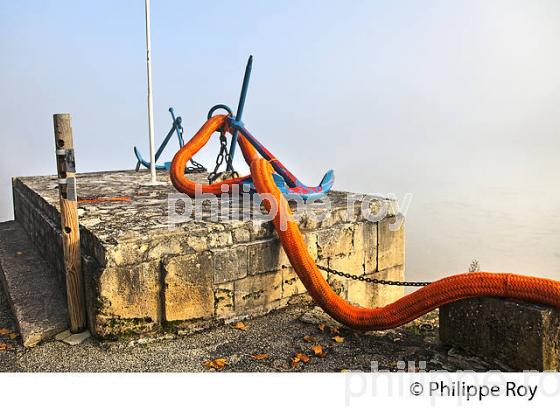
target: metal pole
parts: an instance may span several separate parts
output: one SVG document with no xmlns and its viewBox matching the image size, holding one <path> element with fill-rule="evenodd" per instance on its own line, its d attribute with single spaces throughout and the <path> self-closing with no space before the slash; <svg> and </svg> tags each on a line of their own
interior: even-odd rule
<svg viewBox="0 0 560 410">
<path fill-rule="evenodd" d="M 236 123 L 241 121 L 246 98 L 252 67 L 253 56 L 251 54 L 247 63 L 245 72 L 239 101 L 236 115 L 235 119 Z M 233 162 L 238 136 L 238 130 L 236 126 L 233 131 L 232 138 L 229 151 L 230 155 L 231 161 L 228 165 L 228 171 L 233 171 Z"/>
<path fill-rule="evenodd" d="M 146 33 L 146 47 L 147 69 L 147 78 L 148 116 L 149 138 L 150 160 L 150 165 L 151 183 L 156 183 L 156 167 L 154 135 L 153 114 L 152 82 L 151 57 L 151 48 L 150 25 L 150 0 L 145 0 Z"/>
</svg>

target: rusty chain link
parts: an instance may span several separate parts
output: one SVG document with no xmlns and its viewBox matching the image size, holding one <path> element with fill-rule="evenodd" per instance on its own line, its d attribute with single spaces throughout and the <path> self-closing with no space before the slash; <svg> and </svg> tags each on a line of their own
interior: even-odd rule
<svg viewBox="0 0 560 410">
<path fill-rule="evenodd" d="M 426 286 L 432 282 L 422 282 L 402 281 L 384 280 L 382 279 L 372 278 L 360 275 L 351 274 L 343 272 L 327 267 L 316 265 L 319 269 L 338 276 L 344 277 L 348 279 L 360 281 L 373 284 L 378 284 L 394 286 L 415 286 L 413 287 Z"/>
</svg>

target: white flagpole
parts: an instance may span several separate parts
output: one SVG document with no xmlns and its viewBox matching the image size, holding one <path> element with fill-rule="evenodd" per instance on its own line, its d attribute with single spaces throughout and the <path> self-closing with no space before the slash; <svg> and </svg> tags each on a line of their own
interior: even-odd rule
<svg viewBox="0 0 560 410">
<path fill-rule="evenodd" d="M 145 0 L 146 33 L 146 46 L 147 68 L 147 78 L 148 116 L 149 138 L 150 162 L 151 183 L 156 183 L 155 152 L 154 134 L 153 115 L 152 81 L 151 58 L 151 48 L 150 25 L 150 0 Z"/>
</svg>

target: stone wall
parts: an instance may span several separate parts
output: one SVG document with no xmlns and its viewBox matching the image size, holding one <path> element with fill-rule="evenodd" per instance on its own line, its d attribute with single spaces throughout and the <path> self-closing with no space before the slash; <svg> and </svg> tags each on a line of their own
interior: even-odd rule
<svg viewBox="0 0 560 410">
<path fill-rule="evenodd" d="M 78 177 L 78 193 L 81 198 L 128 196 L 130 201 L 120 202 L 80 203 L 80 217 L 82 246 L 90 328 L 99 337 L 112 338 L 124 335 L 166 331 L 186 333 L 219 323 L 262 314 L 305 299 L 306 290 L 292 268 L 273 230 L 271 222 L 257 217 L 247 220 L 209 221 L 187 221 L 168 229 L 168 194 L 175 192 L 169 183 L 159 187 L 146 187 L 140 183 L 147 175 L 131 172 L 83 174 Z M 402 217 L 396 214 L 394 202 L 388 199 L 359 195 L 353 206 L 348 207 L 348 200 L 353 194 L 334 192 L 328 198 L 332 206 L 327 209 L 325 203 L 318 203 L 316 211 L 325 211 L 324 217 L 317 221 L 304 215 L 299 220 L 309 251 L 318 263 L 341 271 L 384 279 L 402 280 L 404 273 L 404 229 Z M 13 183 L 16 219 L 22 223 L 45 258 L 62 272 L 56 181 L 53 177 L 15 178 Z M 384 305 L 402 296 L 403 288 L 367 284 L 325 274 L 325 278 L 340 295 L 353 303 L 365 306 Z M 166 173 L 158 176 L 163 181 L 168 182 Z"/>
</svg>

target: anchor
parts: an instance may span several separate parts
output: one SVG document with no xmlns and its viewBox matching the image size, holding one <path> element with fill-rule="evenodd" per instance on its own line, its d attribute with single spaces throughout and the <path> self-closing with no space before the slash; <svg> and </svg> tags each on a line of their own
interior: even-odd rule
<svg viewBox="0 0 560 410">
<path fill-rule="evenodd" d="M 324 175 L 319 185 L 315 186 L 308 186 L 304 184 L 293 174 L 245 128 L 242 118 L 252 69 L 253 57 L 252 54 L 247 61 L 237 110 L 235 118 L 231 109 L 226 104 L 219 104 L 212 107 L 208 112 L 207 119 L 211 119 L 216 111 L 221 109 L 227 111 L 227 118 L 222 126 L 214 131 L 220 133 L 221 148 L 217 159 L 214 171 L 209 174 L 208 179 L 210 185 L 224 174 L 237 179 L 237 183 L 251 192 L 256 192 L 251 176 L 239 177 L 233 166 L 233 161 L 238 140 L 239 134 L 265 159 L 269 161 L 275 171 L 274 180 L 279 190 L 289 198 L 299 197 L 304 200 L 310 200 L 319 199 L 331 189 L 334 183 L 334 171 L 330 170 Z M 226 131 L 232 135 L 231 142 L 228 150 L 226 142 Z M 226 162 L 226 172 L 217 172 L 225 158 Z"/>
<path fill-rule="evenodd" d="M 172 137 L 176 132 L 180 149 L 184 146 L 182 119 L 180 116 L 176 117 L 173 107 L 168 108 L 172 118 L 172 126 L 168 133 L 155 153 L 155 161 L 157 161 Z M 137 159 L 136 171 L 139 171 L 140 167 L 143 166 L 149 169 L 151 164 L 143 158 L 138 148 L 134 145 L 134 152 Z M 192 173 L 205 172 L 206 168 L 193 159 L 190 160 L 192 166 L 186 166 L 185 172 Z M 156 170 L 169 170 L 171 165 L 171 161 L 160 164 L 156 164 Z"/>
</svg>

